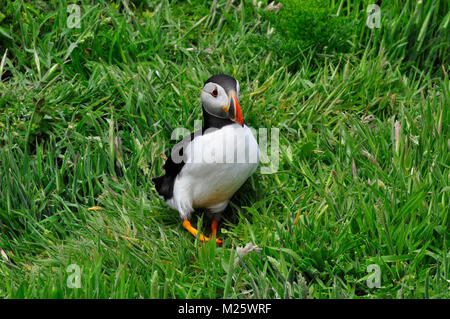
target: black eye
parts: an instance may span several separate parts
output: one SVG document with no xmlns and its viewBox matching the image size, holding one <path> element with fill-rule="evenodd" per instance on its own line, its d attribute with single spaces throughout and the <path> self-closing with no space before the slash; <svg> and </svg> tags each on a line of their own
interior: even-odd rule
<svg viewBox="0 0 450 319">
<path fill-rule="evenodd" d="M 214 89 L 211 93 L 211 94 L 213 97 L 217 97 L 218 96 L 218 92 L 217 89 Z"/>
</svg>

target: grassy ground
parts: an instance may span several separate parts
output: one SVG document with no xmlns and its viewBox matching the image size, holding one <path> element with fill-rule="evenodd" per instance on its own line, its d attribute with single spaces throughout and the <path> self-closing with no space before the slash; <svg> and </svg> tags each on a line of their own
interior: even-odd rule
<svg viewBox="0 0 450 319">
<path fill-rule="evenodd" d="M 284 50 L 282 37 L 248 0 L 229 6 L 222 0 L 215 6 L 208 1 L 133 1 L 128 11 L 121 1 L 82 2 L 80 28 L 67 28 L 67 3 L 58 1 L 0 1 L 0 75 L 0 276 L 0 297 L 13 298 L 162 298 L 449 298 L 449 209 L 450 171 L 449 151 L 450 87 L 447 61 L 423 67 L 392 58 L 395 47 L 383 41 L 377 47 L 362 43 L 343 54 L 323 54 L 307 46 L 295 52 Z M 212 74 L 225 72 L 240 80 L 242 113 L 251 127 L 280 128 L 280 168 L 274 175 L 256 173 L 234 198 L 219 231 L 224 245 L 202 244 L 182 228 L 179 216 L 160 200 L 149 178 L 160 174 L 165 154 L 175 142 L 170 139 L 172 129 L 179 127 L 194 128 L 194 121 L 201 118 L 199 93 L 204 81 Z M 375 263 L 381 271 L 381 288 L 369 288 L 367 267 Z M 81 288 L 71 288 L 67 284 L 73 274 L 72 263 L 80 267 Z M 236 248 L 252 242 L 262 249 L 239 258 Z M 198 211 L 192 222 L 208 234 L 208 220 Z"/>
</svg>

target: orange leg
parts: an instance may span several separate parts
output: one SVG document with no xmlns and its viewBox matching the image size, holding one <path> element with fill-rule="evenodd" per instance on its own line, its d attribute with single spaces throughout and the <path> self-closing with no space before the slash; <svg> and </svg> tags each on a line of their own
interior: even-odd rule
<svg viewBox="0 0 450 319">
<path fill-rule="evenodd" d="M 183 222 L 183 227 L 189 231 L 194 237 L 197 237 L 198 232 L 197 228 L 196 230 L 186 218 Z M 202 241 L 207 241 L 210 239 L 202 234 L 200 234 L 199 239 Z"/>
<path fill-rule="evenodd" d="M 218 225 L 218 221 L 217 220 L 213 220 L 211 226 L 211 231 L 212 235 L 211 236 L 215 238 L 216 236 L 217 229 Z M 216 239 L 216 243 L 218 244 L 222 244 L 222 240 L 218 239 Z"/>
<path fill-rule="evenodd" d="M 193 236 L 197 237 L 198 233 L 199 233 L 197 229 L 196 230 L 186 218 L 183 222 L 183 227 L 190 232 Z M 209 241 L 209 238 L 200 233 L 199 235 L 199 239 L 204 242 Z M 221 244 L 222 242 L 221 240 L 217 239 L 216 238 L 216 243 Z M 216 227 L 217 229 L 217 224 Z"/>
</svg>

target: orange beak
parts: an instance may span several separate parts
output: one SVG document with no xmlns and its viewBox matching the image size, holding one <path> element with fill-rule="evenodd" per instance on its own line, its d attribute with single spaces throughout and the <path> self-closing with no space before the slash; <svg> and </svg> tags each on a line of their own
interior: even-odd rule
<svg viewBox="0 0 450 319">
<path fill-rule="evenodd" d="M 223 106 L 222 109 L 226 112 L 227 112 L 230 119 L 236 123 L 241 124 L 239 125 L 244 126 L 244 121 L 241 109 L 238 100 L 234 91 L 233 91 L 231 92 L 230 93 L 231 97 L 230 98 L 229 105 L 227 106 Z"/>
<path fill-rule="evenodd" d="M 241 109 L 238 101 L 236 96 L 234 95 L 232 95 L 232 99 L 234 103 L 234 108 L 235 112 L 234 117 L 234 121 L 242 126 L 244 126 L 244 121 Z"/>
</svg>

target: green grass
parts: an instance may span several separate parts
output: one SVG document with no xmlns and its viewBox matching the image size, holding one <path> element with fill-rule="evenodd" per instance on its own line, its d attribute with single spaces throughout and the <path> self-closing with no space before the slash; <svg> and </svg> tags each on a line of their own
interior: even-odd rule
<svg viewBox="0 0 450 319">
<path fill-rule="evenodd" d="M 323 53 L 311 46 L 288 52 L 280 45 L 284 40 L 277 30 L 268 33 L 269 23 L 249 1 L 219 1 L 216 7 L 208 1 L 130 1 L 130 13 L 120 1 L 100 1 L 81 7 L 81 28 L 67 29 L 67 4 L 63 1 L 1 1 L 0 20 L 0 157 L 0 298 L 415 298 L 450 298 L 449 272 L 450 90 L 448 51 L 442 61 L 419 54 L 408 59 L 409 68 L 404 68 L 406 56 L 392 54 L 405 47 L 395 36 L 379 35 L 355 37 L 352 53 Z M 149 179 L 160 174 L 165 154 L 170 150 L 172 129 L 179 127 L 194 128 L 194 121 L 201 118 L 199 93 L 204 81 L 212 74 L 223 71 L 240 80 L 243 116 L 252 128 L 280 128 L 280 169 L 273 175 L 254 174 L 233 199 L 218 234 L 225 241 L 221 247 L 212 242 L 203 245 L 182 228 L 179 216 L 161 201 Z M 367 269 L 373 263 L 381 269 L 381 288 L 367 288 Z M 67 266 L 77 264 L 81 270 L 81 288 L 69 288 Z M 235 249 L 250 242 L 263 249 L 240 258 Z M 208 234 L 209 222 L 201 211 L 194 214 L 193 223 Z M 434 44 L 425 31 L 444 22 L 435 19 L 424 27 L 422 48 Z M 403 31 L 401 20 L 385 21 Z M 385 40 L 372 46 L 377 36 Z M 407 11 L 397 18 L 406 20 Z M 97 205 L 103 209 L 88 210 Z"/>
</svg>

